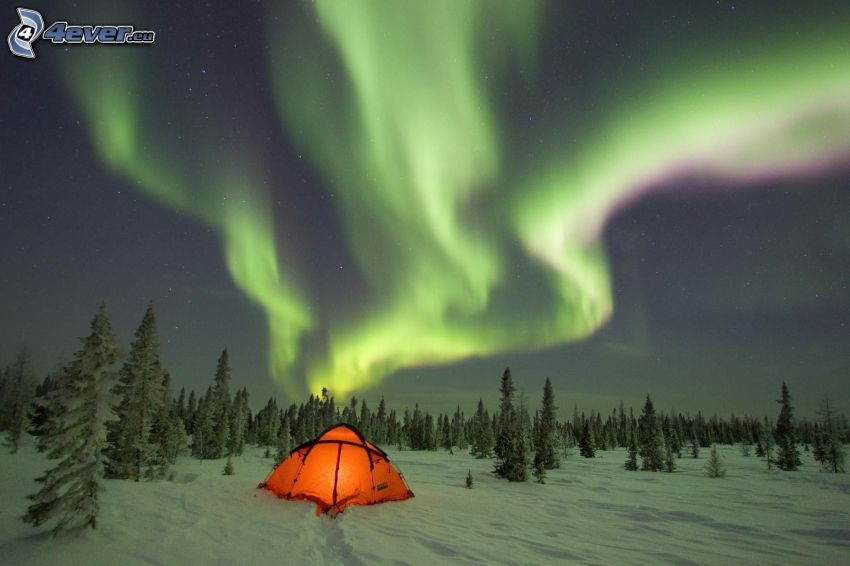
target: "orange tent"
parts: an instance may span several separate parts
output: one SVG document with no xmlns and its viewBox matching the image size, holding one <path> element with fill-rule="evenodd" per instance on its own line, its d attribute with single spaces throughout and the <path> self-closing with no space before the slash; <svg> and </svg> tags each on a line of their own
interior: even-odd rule
<svg viewBox="0 0 850 566">
<path fill-rule="evenodd" d="M 294 449 L 282 463 L 276 467 L 260 486 L 269 489 L 280 497 L 292 500 L 303 499 L 317 503 L 317 512 L 336 514 L 353 504 L 366 505 L 410 498 L 414 495 L 407 486 L 401 473 L 390 463 L 387 455 L 382 449 L 367 441 L 355 427 L 347 424 L 338 424 L 328 428 L 317 438 Z"/>
</svg>

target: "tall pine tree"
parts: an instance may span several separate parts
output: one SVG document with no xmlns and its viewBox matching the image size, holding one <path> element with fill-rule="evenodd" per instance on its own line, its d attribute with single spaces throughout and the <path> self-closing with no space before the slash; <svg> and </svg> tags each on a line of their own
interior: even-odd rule
<svg viewBox="0 0 850 566">
<path fill-rule="evenodd" d="M 114 418 L 111 389 L 114 379 L 113 367 L 118 358 L 117 342 L 104 308 L 102 305 L 90 324 L 91 334 L 83 340 L 83 348 L 74 355 L 74 360 L 66 367 L 59 388 L 49 393 L 50 417 L 54 422 L 46 431 L 43 439 L 49 458 L 59 460 L 58 464 L 36 480 L 43 487 L 29 498 L 33 501 L 22 520 L 37 526 L 54 518 L 58 519 L 53 533 L 72 527 L 95 527 L 105 460 L 104 450 L 107 445 L 105 423 Z"/>
<path fill-rule="evenodd" d="M 114 390 L 120 401 L 116 411 L 119 420 L 109 429 L 110 448 L 108 470 L 111 476 L 139 480 L 144 470 L 155 458 L 157 443 L 151 434 L 152 426 L 165 398 L 163 390 L 163 372 L 160 362 L 159 343 L 153 306 L 149 304 L 135 335 L 128 357 L 121 370 L 118 384 Z"/>
<path fill-rule="evenodd" d="M 206 457 L 211 458 L 222 458 L 228 450 L 228 440 L 230 432 L 230 407 L 231 403 L 229 389 L 229 383 L 231 376 L 231 370 L 229 366 L 229 357 L 226 349 L 220 354 L 212 387 L 208 410 L 211 411 L 213 428 L 211 438 L 207 445 L 208 449 Z"/>
<path fill-rule="evenodd" d="M 509 366 L 504 370 L 500 384 L 500 402 L 498 420 L 498 433 L 494 450 L 496 458 L 494 470 L 495 474 L 500 477 L 506 477 L 508 468 L 508 461 L 510 457 L 512 439 L 514 431 L 514 415 L 513 400 L 515 391 Z"/>
<path fill-rule="evenodd" d="M 793 410 L 790 403 L 791 398 L 787 386 L 783 380 L 781 392 L 781 397 L 777 402 L 781 404 L 781 408 L 774 432 L 774 438 L 776 442 L 777 453 L 775 458 L 775 462 L 778 468 L 785 471 L 792 471 L 797 470 L 801 463 L 797 443 L 796 426 L 793 415 Z"/>
<path fill-rule="evenodd" d="M 554 403 L 554 395 L 550 379 L 548 377 L 545 382 L 539 421 L 538 428 L 538 436 L 535 443 L 536 452 L 540 454 L 540 459 L 545 469 L 554 469 L 560 467 L 560 461 L 555 445 L 556 440 L 555 436 L 556 428 L 556 412 L 557 408 Z"/>
<path fill-rule="evenodd" d="M 490 456 L 493 449 L 493 436 L 492 425 L 488 414 L 484 407 L 483 401 L 480 397 L 475 415 L 473 418 L 473 440 L 471 452 L 476 458 L 486 458 Z"/>
<path fill-rule="evenodd" d="M 596 444 L 591 423 L 591 419 L 584 419 L 580 436 L 579 441 L 580 455 L 586 458 L 595 458 Z"/>
<path fill-rule="evenodd" d="M 663 470 L 663 435 L 660 424 L 655 414 L 655 409 L 648 394 L 642 414 L 638 421 L 638 440 L 639 454 L 642 460 L 641 470 L 658 471 Z"/>
<path fill-rule="evenodd" d="M 820 426 L 815 438 L 815 457 L 825 471 L 836 473 L 841 473 L 845 471 L 845 453 L 842 438 L 842 431 L 839 416 L 829 397 L 825 396 L 821 403 L 818 413 L 820 421 Z"/>
</svg>

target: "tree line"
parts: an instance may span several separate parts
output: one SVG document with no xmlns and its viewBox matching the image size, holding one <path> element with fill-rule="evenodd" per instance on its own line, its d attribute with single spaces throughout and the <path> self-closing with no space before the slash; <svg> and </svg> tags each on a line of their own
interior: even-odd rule
<svg viewBox="0 0 850 566">
<path fill-rule="evenodd" d="M 683 452 L 696 459 L 701 448 L 722 444 L 740 444 L 744 456 L 754 452 L 783 471 L 799 467 L 799 443 L 828 471 L 844 472 L 843 443 L 849 442 L 847 421 L 825 397 L 817 421 L 795 420 L 786 384 L 782 384 L 779 415 L 775 424 L 766 417 L 722 417 L 657 412 L 648 394 L 639 418 L 621 404 L 605 416 L 592 411 L 588 416 L 574 407 L 572 420 L 558 421 L 552 382 L 546 379 L 539 407 L 531 411 L 524 395 L 517 392 L 509 367 L 501 374 L 499 407 L 491 414 L 480 398 L 475 412 L 467 418 L 459 405 L 453 413 L 433 415 L 417 405 L 398 414 L 381 399 L 376 410 L 354 397 L 340 407 L 327 389 L 301 403 L 281 407 L 273 396 L 254 414 L 246 387 L 231 393 L 232 373 L 227 349 L 220 354 L 211 383 L 202 396 L 182 388 L 174 397 L 169 372 L 161 365 L 154 307 L 149 304 L 126 355 L 122 355 L 104 307 L 100 307 L 90 323 L 90 332 L 70 361 L 38 383 L 25 349 L 0 374 L 0 430 L 6 431 L 6 445 L 15 453 L 24 430 L 37 437 L 37 449 L 58 463 L 36 480 L 40 485 L 23 520 L 38 525 L 56 517 L 55 533 L 69 527 L 96 526 L 97 505 L 102 477 L 139 481 L 169 478 L 177 456 L 187 454 L 200 459 L 228 458 L 226 473 L 233 473 L 232 456 L 242 455 L 246 445 L 265 446 L 274 466 L 296 446 L 313 438 L 326 428 L 341 421 L 355 426 L 374 443 L 412 450 L 464 450 L 478 458 L 494 458 L 494 475 L 513 481 L 526 481 L 530 474 L 540 483 L 577 445 L 581 456 L 592 459 L 598 451 L 626 447 L 625 470 L 674 471 Z"/>
</svg>

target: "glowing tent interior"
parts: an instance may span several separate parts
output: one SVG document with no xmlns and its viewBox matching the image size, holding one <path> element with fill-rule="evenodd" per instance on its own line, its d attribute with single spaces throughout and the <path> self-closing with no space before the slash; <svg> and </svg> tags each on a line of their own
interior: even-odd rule
<svg viewBox="0 0 850 566">
<path fill-rule="evenodd" d="M 260 486 L 270 490 L 280 497 L 292 500 L 302 499 L 316 502 L 318 512 L 336 515 L 350 505 L 367 505 L 410 498 L 414 495 L 405 482 L 401 473 L 391 464 L 387 455 L 382 449 L 367 441 L 355 427 L 347 424 L 338 424 L 330 427 L 316 438 L 295 448 L 281 464 L 277 466 Z"/>
</svg>

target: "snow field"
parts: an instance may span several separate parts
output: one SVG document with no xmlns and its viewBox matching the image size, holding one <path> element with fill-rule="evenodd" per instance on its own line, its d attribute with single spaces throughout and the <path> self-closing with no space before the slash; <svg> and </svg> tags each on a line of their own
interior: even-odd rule
<svg viewBox="0 0 850 566">
<path fill-rule="evenodd" d="M 558 470 L 548 471 L 547 484 L 509 482 L 491 477 L 492 460 L 478 460 L 464 453 L 388 451 L 416 495 L 412 500 L 348 509 L 336 519 L 315 515 L 313 503 L 286 501 L 256 487 L 271 470 L 271 460 L 262 457 L 264 450 L 252 447 L 234 461 L 236 476 L 222 476 L 224 460 L 202 461 L 180 457 L 173 481 L 141 482 L 106 480 L 97 530 L 51 538 L 48 526 L 35 529 L 19 521 L 28 503 L 25 496 L 38 488 L 33 479 L 49 464 L 26 437 L 18 455 L 0 452 L 0 557 L 7 564 L 373 564 L 542 564 L 565 563 L 600 564 L 661 563 L 684 564 L 850 564 L 850 477 L 819 472 L 806 452 L 800 472 L 768 471 L 762 459 L 741 456 L 738 447 L 720 446 L 728 470 L 726 479 L 707 478 L 703 469 L 709 450 L 703 450 L 700 459 L 681 458 L 674 474 L 624 471 L 625 449 L 598 453 L 598 459 L 584 460 L 574 451 Z M 476 484 L 471 491 L 463 486 L 469 468 Z"/>
</svg>

